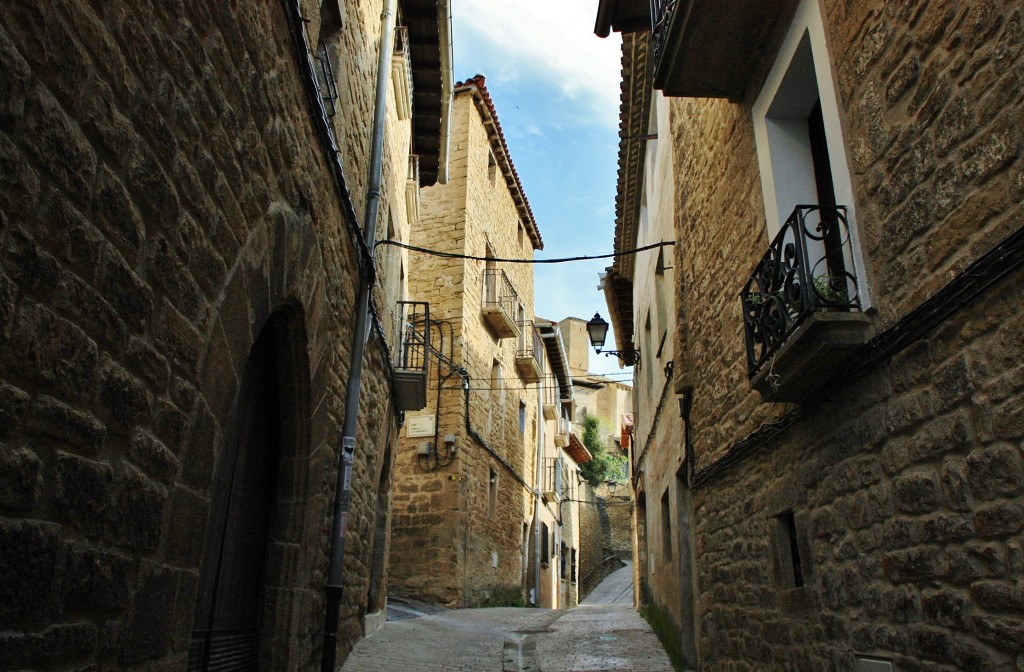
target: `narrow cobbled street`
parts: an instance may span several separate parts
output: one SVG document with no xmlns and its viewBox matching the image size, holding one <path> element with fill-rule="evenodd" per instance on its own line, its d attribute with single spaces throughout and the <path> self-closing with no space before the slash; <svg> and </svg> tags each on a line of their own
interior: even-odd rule
<svg viewBox="0 0 1024 672">
<path fill-rule="evenodd" d="M 369 637 L 358 643 L 343 668 L 343 672 L 428 672 L 433 671 L 486 672 L 589 672 L 606 671 L 671 672 L 673 668 L 656 636 L 632 606 L 631 566 L 627 566 L 608 576 L 579 607 L 564 611 L 518 608 L 458 609 L 408 619 L 405 608 L 401 620 L 391 620 Z"/>
</svg>

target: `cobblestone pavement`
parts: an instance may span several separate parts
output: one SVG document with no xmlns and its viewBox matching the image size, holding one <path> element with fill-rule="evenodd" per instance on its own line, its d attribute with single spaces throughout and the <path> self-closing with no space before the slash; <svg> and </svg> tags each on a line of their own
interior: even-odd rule
<svg viewBox="0 0 1024 672">
<path fill-rule="evenodd" d="M 419 617 L 390 620 L 369 637 L 358 643 L 343 667 L 343 672 L 601 672 L 605 671 L 672 672 L 672 667 L 657 638 L 632 606 L 631 570 L 628 566 L 610 575 L 578 608 L 567 611 L 539 609 L 505 608 L 448 610 Z"/>
<path fill-rule="evenodd" d="M 556 612 L 545 610 L 518 608 L 489 608 L 452 610 L 412 619 L 386 622 L 376 632 L 358 642 L 342 668 L 344 672 L 478 672 L 503 670 L 505 641 L 516 629 L 525 629 L 533 623 Z"/>
</svg>

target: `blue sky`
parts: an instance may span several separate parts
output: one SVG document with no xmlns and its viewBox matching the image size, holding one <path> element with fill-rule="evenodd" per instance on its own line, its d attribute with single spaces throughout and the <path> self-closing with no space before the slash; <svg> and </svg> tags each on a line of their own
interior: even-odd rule
<svg viewBox="0 0 1024 672">
<path fill-rule="evenodd" d="M 619 37 L 615 34 L 604 40 L 593 35 L 598 0 L 452 0 L 455 78 L 458 82 L 482 73 L 494 103 L 515 165 L 544 240 L 544 250 L 537 254 L 538 259 L 603 254 L 612 252 L 618 139 L 618 102 L 620 71 Z M 603 294 L 597 290 L 598 274 L 611 260 L 535 266 L 535 314 L 556 321 L 571 315 L 588 320 L 596 310 L 608 317 Z M 590 370 L 624 378 L 615 358 L 591 355 Z"/>
</svg>

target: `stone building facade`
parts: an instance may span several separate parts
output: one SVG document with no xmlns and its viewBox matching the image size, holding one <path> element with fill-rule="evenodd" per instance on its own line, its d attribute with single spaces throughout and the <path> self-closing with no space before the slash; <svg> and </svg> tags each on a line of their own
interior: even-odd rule
<svg viewBox="0 0 1024 672">
<path fill-rule="evenodd" d="M 530 260 L 543 243 L 509 154 L 493 103 L 481 75 L 458 85 L 453 102 L 449 182 L 422 190 L 419 224 L 411 230 L 410 241 L 416 247 L 477 259 L 455 258 L 412 252 L 409 256 L 409 299 L 430 304 L 432 358 L 425 409 L 408 415 L 396 454 L 393 538 L 390 560 L 390 585 L 396 593 L 447 605 L 469 605 L 525 599 L 528 533 L 532 520 L 539 417 L 538 380 L 516 366 L 520 353 L 537 360 L 533 310 L 533 265 L 492 261 L 500 259 Z"/>
<path fill-rule="evenodd" d="M 208 655 L 230 650 L 244 668 L 304 670 L 319 667 L 324 639 L 325 583 L 341 423 L 353 338 L 355 288 L 370 259 L 360 245 L 376 68 L 383 0 L 259 3 L 112 4 L 71 1 L 6 5 L 0 12 L 0 287 L 0 668 L 13 669 L 205 669 Z M 389 360 L 394 344 L 384 328 L 373 328 L 366 351 L 348 518 L 339 648 L 343 655 L 362 633 L 364 614 L 382 608 L 387 537 L 375 533 L 388 516 L 390 446 L 398 436 Z M 432 184 L 443 171 L 442 101 L 447 22 L 436 4 L 402 0 L 398 14 L 417 18 L 407 26 L 427 65 L 406 63 L 418 90 L 402 114 L 400 77 L 390 75 L 383 191 L 378 227 L 404 228 L 410 151 L 431 167 L 414 186 Z M 383 316 L 400 288 L 377 286 L 372 310 Z M 323 65 L 330 58 L 337 95 Z"/>
<path fill-rule="evenodd" d="M 585 482 L 580 476 L 580 466 L 593 458 L 574 430 L 572 415 L 575 404 L 575 386 L 570 375 L 567 352 L 557 323 L 538 319 L 537 330 L 543 345 L 541 366 L 542 380 L 539 399 L 542 419 L 538 439 L 539 468 L 536 480 L 539 493 L 530 534 L 528 590 L 540 584 L 530 602 L 544 608 L 564 609 L 576 606 L 581 598 L 580 583 L 583 553 L 593 539 L 584 535 L 583 522 L 591 499 L 585 495 Z"/>
<path fill-rule="evenodd" d="M 673 377 L 677 342 L 675 335 L 679 314 L 676 307 L 675 220 L 673 157 L 676 150 L 671 138 L 669 101 L 651 88 L 651 64 L 649 40 L 645 34 L 629 33 L 623 36 L 620 124 L 620 158 L 615 243 L 617 251 L 668 243 L 636 254 L 620 256 L 606 271 L 602 281 L 612 321 L 625 349 L 637 349 L 641 355 L 634 369 L 634 417 L 629 449 L 634 508 L 631 523 L 631 542 L 634 558 L 634 594 L 638 604 L 647 603 L 664 610 L 672 621 L 683 624 L 688 616 L 682 609 L 689 600 L 692 566 L 689 546 L 664 524 L 675 512 L 686 510 L 685 493 L 678 485 L 686 474 L 684 432 Z"/>
<path fill-rule="evenodd" d="M 600 3 L 598 33 L 622 29 L 627 76 L 644 78 L 667 99 L 668 123 L 657 143 L 670 139 L 676 267 L 672 405 L 684 420 L 673 441 L 652 443 L 646 461 L 683 466 L 661 494 L 646 482 L 647 554 L 692 559 L 689 587 L 659 583 L 670 562 L 649 568 L 651 603 L 674 615 L 686 664 L 699 669 L 888 670 L 1015 670 L 1024 665 L 1024 603 L 1020 599 L 1024 518 L 1022 319 L 1022 158 L 1021 8 L 1014 2 L 836 2 L 825 0 L 762 3 L 742 1 L 655 16 L 628 3 Z M 618 196 L 638 212 L 644 176 L 623 137 L 622 167 L 637 176 Z M 626 63 L 640 49 L 650 61 L 640 68 Z"/>
</svg>

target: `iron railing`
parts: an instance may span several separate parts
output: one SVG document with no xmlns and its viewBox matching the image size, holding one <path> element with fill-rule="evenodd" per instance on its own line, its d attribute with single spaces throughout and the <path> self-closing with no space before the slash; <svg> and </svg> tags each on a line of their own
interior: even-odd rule
<svg viewBox="0 0 1024 672">
<path fill-rule="evenodd" d="M 395 368 L 401 370 L 412 370 L 426 372 L 430 345 L 430 332 L 429 303 L 413 301 L 397 301 L 397 316 L 398 323 L 396 331 L 398 339 L 398 345 L 394 354 L 395 359 L 394 364 Z"/>
<path fill-rule="evenodd" d="M 409 154 L 408 181 L 413 182 L 418 186 L 420 178 L 420 165 L 419 156 L 415 154 Z"/>
<path fill-rule="evenodd" d="M 315 58 L 319 67 L 316 81 L 317 87 L 324 105 L 324 111 L 328 117 L 334 117 L 336 113 L 336 105 L 339 95 L 327 44 L 322 40 L 318 44 Z"/>
<path fill-rule="evenodd" d="M 751 378 L 772 358 L 791 335 L 810 314 L 818 312 L 859 311 L 861 307 L 846 206 L 801 205 L 796 207 L 770 245 L 741 292 L 749 373 Z"/>
<path fill-rule="evenodd" d="M 483 304 L 484 308 L 497 308 L 503 311 L 510 321 L 515 325 L 517 312 L 520 302 L 518 294 L 504 271 L 496 268 L 484 268 Z"/>
<path fill-rule="evenodd" d="M 564 416 L 560 418 L 558 425 L 558 432 L 567 436 L 572 432 L 572 423 L 568 417 Z"/>
<path fill-rule="evenodd" d="M 660 57 L 666 41 L 674 11 L 680 0 L 650 0 L 651 18 L 651 34 L 654 63 L 658 63 Z"/>
<path fill-rule="evenodd" d="M 530 320 L 521 320 L 519 323 L 520 334 L 517 343 L 516 358 L 531 357 L 535 359 L 538 363 L 542 362 L 542 342 L 540 337 L 536 330 L 534 321 Z"/>
<path fill-rule="evenodd" d="M 563 456 L 552 458 L 544 458 L 543 492 L 555 492 L 559 499 L 573 499 L 575 494 L 575 481 L 570 476 L 568 463 Z"/>
<path fill-rule="evenodd" d="M 400 56 L 410 61 L 410 45 L 408 27 L 399 25 L 395 27 L 395 38 L 393 51 L 394 55 Z"/>
</svg>

